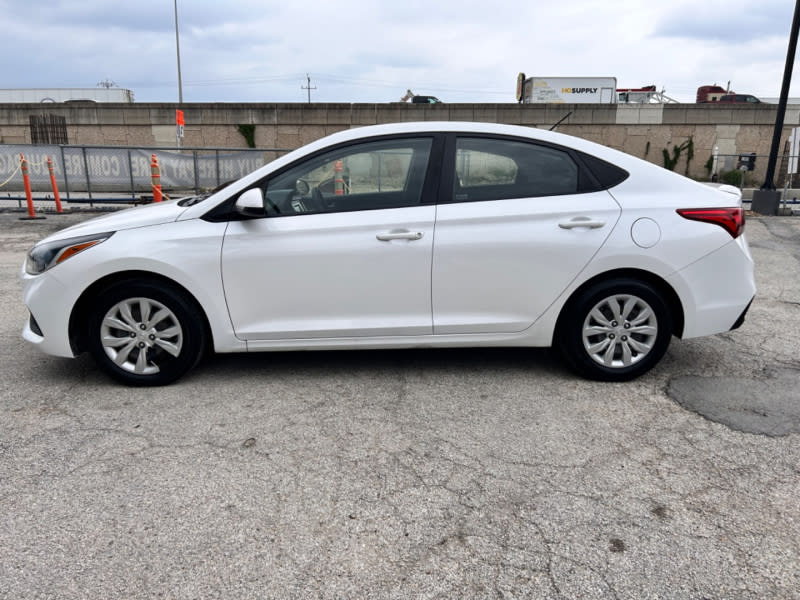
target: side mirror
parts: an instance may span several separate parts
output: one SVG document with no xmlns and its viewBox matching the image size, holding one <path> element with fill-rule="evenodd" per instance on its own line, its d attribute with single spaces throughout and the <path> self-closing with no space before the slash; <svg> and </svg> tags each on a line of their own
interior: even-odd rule
<svg viewBox="0 0 800 600">
<path fill-rule="evenodd" d="M 295 191 L 300 195 L 304 196 L 308 194 L 310 190 L 310 187 L 307 181 L 302 179 L 297 179 L 295 185 Z"/>
<path fill-rule="evenodd" d="M 235 209 L 238 214 L 247 217 L 263 217 L 265 214 L 263 191 L 259 188 L 251 188 L 242 193 L 235 202 Z"/>
</svg>

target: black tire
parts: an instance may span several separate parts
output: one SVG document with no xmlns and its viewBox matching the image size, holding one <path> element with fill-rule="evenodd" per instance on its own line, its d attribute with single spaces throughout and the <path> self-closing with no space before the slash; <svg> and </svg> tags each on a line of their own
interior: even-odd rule
<svg viewBox="0 0 800 600">
<path fill-rule="evenodd" d="M 604 381 L 625 381 L 633 379 L 647 372 L 662 358 L 670 343 L 673 327 L 673 320 L 667 303 L 655 288 L 644 282 L 627 278 L 616 278 L 595 283 L 570 300 L 562 313 L 556 332 L 555 344 L 571 368 L 586 378 Z"/>
<path fill-rule="evenodd" d="M 131 386 L 156 386 L 169 384 L 184 375 L 200 361 L 206 346 L 206 332 L 199 308 L 193 299 L 177 288 L 154 281 L 130 280 L 117 283 L 103 290 L 98 296 L 89 314 L 89 338 L 88 347 L 99 367 L 116 380 Z"/>
</svg>

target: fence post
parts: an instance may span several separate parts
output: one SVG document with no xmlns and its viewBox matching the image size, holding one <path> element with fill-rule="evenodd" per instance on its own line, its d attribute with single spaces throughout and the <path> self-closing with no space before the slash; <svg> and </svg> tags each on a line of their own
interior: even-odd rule
<svg viewBox="0 0 800 600">
<path fill-rule="evenodd" d="M 135 203 L 136 197 L 135 190 L 135 186 L 133 173 L 132 158 L 130 148 L 127 151 L 129 171 L 131 187 L 131 191 L 132 199 Z"/>
<path fill-rule="evenodd" d="M 194 174 L 195 194 L 199 196 L 199 174 L 198 155 L 198 151 L 194 149 L 193 154 Z"/>
<path fill-rule="evenodd" d="M 67 171 L 67 166 L 65 158 L 64 147 L 63 145 L 59 145 L 61 156 L 64 175 L 65 185 L 65 189 L 68 203 L 70 200 L 70 194 L 68 178 Z"/>
<path fill-rule="evenodd" d="M 89 198 L 90 207 L 93 207 L 91 186 L 90 182 L 90 178 L 87 159 L 86 154 L 86 148 L 85 145 L 82 149 L 83 160 L 85 172 L 87 186 L 87 190 Z"/>
</svg>

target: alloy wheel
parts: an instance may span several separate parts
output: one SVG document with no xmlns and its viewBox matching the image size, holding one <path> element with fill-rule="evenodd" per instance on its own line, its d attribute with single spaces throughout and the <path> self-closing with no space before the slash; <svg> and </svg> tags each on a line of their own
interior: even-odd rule
<svg viewBox="0 0 800 600">
<path fill-rule="evenodd" d="M 593 361 L 608 368 L 622 368 L 631 366 L 644 359 L 654 347 L 658 334 L 658 322 L 653 308 L 641 298 L 631 294 L 614 294 L 598 302 L 589 312 L 584 321 L 582 329 L 582 339 L 584 348 Z"/>
<path fill-rule="evenodd" d="M 180 322 L 174 313 L 162 303 L 149 298 L 137 297 L 119 301 L 108 310 L 103 319 L 100 328 L 101 343 L 105 353 L 111 361 L 123 370 L 140 375 L 151 375 L 160 372 L 166 362 L 178 357 L 182 349 L 184 335 Z"/>
</svg>

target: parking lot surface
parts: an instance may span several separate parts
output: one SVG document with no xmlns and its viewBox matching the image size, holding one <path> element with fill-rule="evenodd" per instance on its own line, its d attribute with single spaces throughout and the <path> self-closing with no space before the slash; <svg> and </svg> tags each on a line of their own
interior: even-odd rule
<svg viewBox="0 0 800 600">
<path fill-rule="evenodd" d="M 730 333 L 696 340 L 674 340 L 664 361 L 644 377 L 621 385 L 576 379 L 548 350 L 509 349 L 275 353 L 214 356 L 174 386 L 151 389 L 121 388 L 102 375 L 86 355 L 72 361 L 40 355 L 19 338 L 26 315 L 16 279 L 26 251 L 40 237 L 87 215 L 50 215 L 42 221 L 19 221 L 20 213 L 0 212 L 0 541 L 0 598 L 800 598 L 800 451 L 800 218 L 749 218 L 746 231 L 757 266 L 758 295 L 743 327 Z"/>
</svg>

